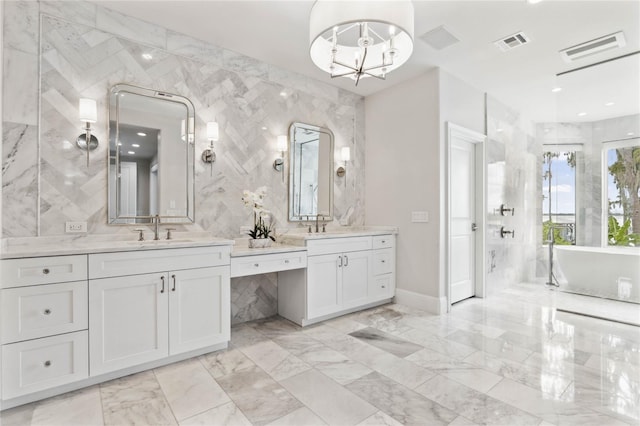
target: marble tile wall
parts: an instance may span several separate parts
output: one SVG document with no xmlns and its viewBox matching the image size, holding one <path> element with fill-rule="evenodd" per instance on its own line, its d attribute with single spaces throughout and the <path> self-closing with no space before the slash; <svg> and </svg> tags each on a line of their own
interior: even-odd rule
<svg viewBox="0 0 640 426">
<path fill-rule="evenodd" d="M 280 229 L 287 228 L 287 184 L 271 167 L 276 156 L 276 136 L 287 133 L 290 122 L 299 121 L 330 128 L 334 131 L 336 152 L 343 146 L 351 146 L 352 160 L 347 178 L 335 178 L 335 223 L 343 225 L 364 225 L 363 192 L 364 168 L 364 103 L 362 97 L 329 85 L 130 17 L 87 2 L 13 1 L 4 3 L 3 189 L 2 234 L 3 238 L 63 235 L 65 221 L 88 221 L 88 234 L 129 233 L 130 228 L 107 225 L 107 95 L 109 87 L 122 82 L 176 93 L 190 98 L 196 107 L 196 158 L 208 143 L 204 135 L 204 123 L 214 120 L 220 124 L 220 140 L 216 145 L 217 158 L 211 177 L 209 166 L 198 161 L 196 168 L 196 222 L 178 230 L 211 232 L 220 237 L 240 237 L 240 227 L 252 224 L 250 214 L 243 209 L 241 191 L 267 185 L 269 191 L 266 207 L 271 210 Z M 83 151 L 76 149 L 73 142 L 80 132 L 81 124 L 77 119 L 77 101 L 81 96 L 98 100 L 98 121 L 93 127 L 101 145 L 93 154 L 88 168 Z M 241 307 L 245 291 L 239 289 L 237 312 L 271 312 L 263 306 L 274 301 L 266 297 L 259 301 L 247 296 L 243 302 L 255 304 L 249 308 Z M 273 294 L 274 279 L 262 276 L 259 286 L 263 295 Z M 150 53 L 154 58 L 146 62 L 141 53 Z"/>
<path fill-rule="evenodd" d="M 488 191 L 487 204 L 487 267 L 487 292 L 489 296 L 516 282 L 533 279 L 535 275 L 536 247 L 536 216 L 538 202 L 537 173 L 537 161 L 539 148 L 536 144 L 531 123 L 523 116 L 491 96 L 487 96 L 487 146 L 486 153 Z M 515 231 L 514 237 L 500 238 L 500 227 Z M 509 208 L 515 208 L 514 214 L 501 215 L 499 210 L 502 203 Z"/>
</svg>

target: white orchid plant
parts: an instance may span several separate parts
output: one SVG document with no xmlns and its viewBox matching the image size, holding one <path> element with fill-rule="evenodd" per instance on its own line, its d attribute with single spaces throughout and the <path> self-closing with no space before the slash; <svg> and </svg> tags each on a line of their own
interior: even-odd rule
<svg viewBox="0 0 640 426">
<path fill-rule="evenodd" d="M 243 191 L 242 202 L 243 200 L 245 206 L 253 212 L 254 218 L 254 224 L 253 229 L 248 232 L 249 236 L 254 239 L 268 238 L 275 242 L 274 230 L 269 220 L 269 225 L 265 220 L 265 219 L 270 219 L 270 213 L 264 206 L 264 202 L 267 192 L 267 188 L 263 186 L 258 188 L 253 192 L 246 190 Z"/>
</svg>

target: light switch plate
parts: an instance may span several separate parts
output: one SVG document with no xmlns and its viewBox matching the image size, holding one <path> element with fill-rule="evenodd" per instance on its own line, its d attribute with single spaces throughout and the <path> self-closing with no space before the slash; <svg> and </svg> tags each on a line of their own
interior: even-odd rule
<svg viewBox="0 0 640 426">
<path fill-rule="evenodd" d="M 65 222 L 65 232 L 68 233 L 86 233 L 87 231 L 87 222 Z"/>
<path fill-rule="evenodd" d="M 411 214 L 411 222 L 414 223 L 427 223 L 429 220 L 429 216 L 428 211 L 412 211 Z"/>
</svg>

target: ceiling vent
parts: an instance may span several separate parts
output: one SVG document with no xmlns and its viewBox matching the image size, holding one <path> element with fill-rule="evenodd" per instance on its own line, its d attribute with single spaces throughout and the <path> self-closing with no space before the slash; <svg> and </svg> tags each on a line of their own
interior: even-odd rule
<svg viewBox="0 0 640 426">
<path fill-rule="evenodd" d="M 441 50 L 454 44 L 459 42 L 459 39 L 457 38 L 446 29 L 442 26 L 440 26 L 427 32 L 419 37 L 433 48 L 437 50 Z"/>
<path fill-rule="evenodd" d="M 572 62 L 582 58 L 606 51 L 618 48 L 625 46 L 626 42 L 623 32 L 619 32 L 577 45 L 564 49 L 558 52 L 566 62 Z"/>
<path fill-rule="evenodd" d="M 494 42 L 495 45 L 499 47 L 503 51 L 507 51 L 517 47 L 521 46 L 530 42 L 530 40 L 523 32 L 519 32 Z"/>
</svg>

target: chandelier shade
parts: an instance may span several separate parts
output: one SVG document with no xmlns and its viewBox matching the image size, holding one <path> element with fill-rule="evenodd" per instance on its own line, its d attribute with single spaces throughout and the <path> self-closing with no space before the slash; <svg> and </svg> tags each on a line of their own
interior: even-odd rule
<svg viewBox="0 0 640 426">
<path fill-rule="evenodd" d="M 410 58 L 413 48 L 414 24 L 414 13 L 413 4 L 408 0 L 369 1 L 364 0 L 317 0 L 312 8 L 310 16 L 310 56 L 315 65 L 335 78 L 340 77 L 348 77 L 354 79 L 357 85 L 361 78 L 370 77 L 384 79 L 389 72 L 399 67 Z"/>
</svg>

